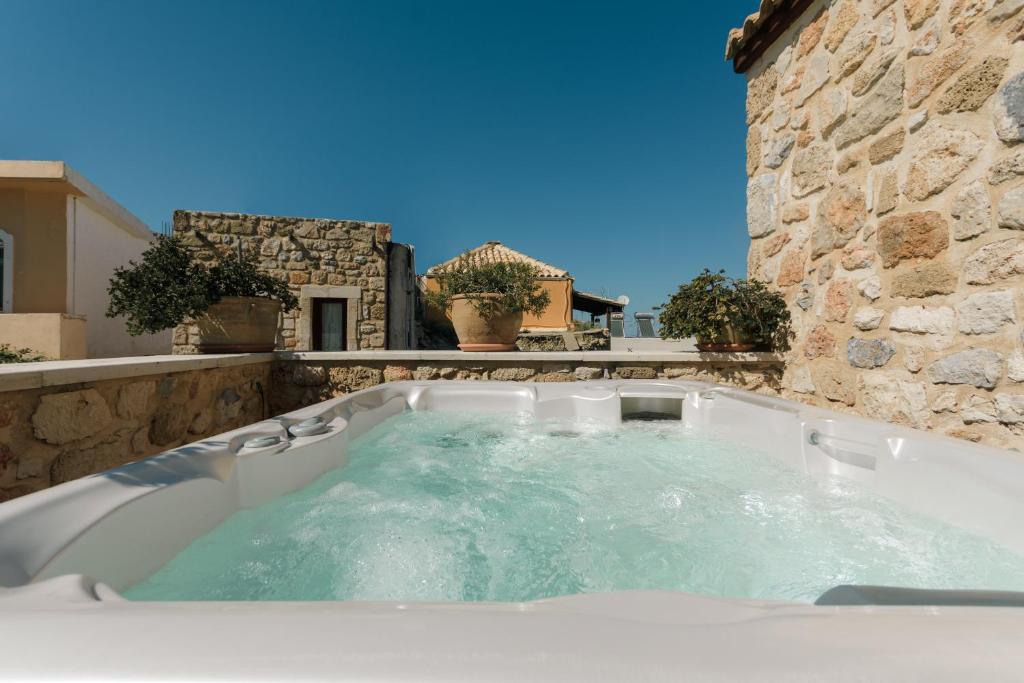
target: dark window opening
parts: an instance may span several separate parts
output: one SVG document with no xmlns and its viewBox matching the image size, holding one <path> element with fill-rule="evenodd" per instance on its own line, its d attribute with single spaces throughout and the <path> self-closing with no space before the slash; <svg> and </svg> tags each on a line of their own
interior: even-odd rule
<svg viewBox="0 0 1024 683">
<path fill-rule="evenodd" d="M 6 312 L 6 308 L 5 304 L 7 297 L 7 293 L 5 290 L 5 278 L 7 266 L 6 262 L 5 251 L 6 246 L 4 241 L 0 238 L 0 312 Z"/>
<path fill-rule="evenodd" d="M 344 299 L 330 298 L 313 299 L 312 334 L 312 351 L 343 351 L 347 349 L 346 336 L 347 322 L 346 317 L 347 301 Z"/>
</svg>

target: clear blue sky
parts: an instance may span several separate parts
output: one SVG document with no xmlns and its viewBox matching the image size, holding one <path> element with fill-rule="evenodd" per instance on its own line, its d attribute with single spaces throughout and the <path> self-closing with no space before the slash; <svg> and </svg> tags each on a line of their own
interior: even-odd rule
<svg viewBox="0 0 1024 683">
<path fill-rule="evenodd" d="M 726 32 L 757 7 L 754 0 L 631 2 L 524 0 L 305 2 L 88 1 L 4 0 L 0 39 L 0 158 L 65 159 L 155 229 L 178 208 L 373 220 L 392 223 L 396 240 L 415 244 L 418 271 L 492 238 L 572 272 L 578 289 L 631 296 L 631 311 L 650 309 L 706 265 L 743 276 L 747 243 L 744 221 L 744 80 L 722 60 Z"/>
</svg>

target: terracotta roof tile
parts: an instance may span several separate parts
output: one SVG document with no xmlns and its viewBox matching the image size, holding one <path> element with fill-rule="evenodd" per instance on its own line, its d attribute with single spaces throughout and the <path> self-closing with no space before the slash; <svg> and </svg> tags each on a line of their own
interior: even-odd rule
<svg viewBox="0 0 1024 683">
<path fill-rule="evenodd" d="M 508 247 L 497 241 L 490 241 L 465 253 L 474 263 L 491 263 L 502 262 L 511 263 L 515 262 L 533 265 L 540 270 L 541 277 L 569 277 L 568 271 L 560 269 L 526 255 Z M 432 275 L 450 268 L 463 256 L 459 255 L 442 263 L 429 268 L 426 274 Z"/>
<path fill-rule="evenodd" d="M 786 0 L 761 0 L 759 10 L 747 16 L 743 23 L 742 27 L 731 29 L 728 35 L 725 56 L 726 61 L 734 58 L 738 50 L 756 33 L 758 28 L 769 18 L 780 5 L 784 4 Z"/>
<path fill-rule="evenodd" d="M 737 62 L 746 47 L 751 46 L 758 53 L 777 36 L 779 32 L 787 27 L 805 10 L 813 3 L 809 0 L 760 0 L 758 11 L 746 17 L 741 27 L 732 29 L 728 34 L 725 53 L 725 61 L 734 61 L 734 66 L 738 66 Z M 749 65 L 749 60 L 743 60 L 745 64 L 736 69 L 744 72 Z M 775 15 L 779 15 L 775 21 L 770 21 Z"/>
</svg>

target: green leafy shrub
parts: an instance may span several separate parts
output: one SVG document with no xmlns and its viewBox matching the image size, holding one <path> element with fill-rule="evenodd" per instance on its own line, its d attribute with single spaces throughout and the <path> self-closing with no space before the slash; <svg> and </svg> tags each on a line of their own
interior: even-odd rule
<svg viewBox="0 0 1024 683">
<path fill-rule="evenodd" d="M 784 299 L 779 292 L 769 289 L 766 283 L 756 280 L 739 279 L 734 281 L 734 285 L 739 316 L 738 325 L 742 335 L 751 339 L 760 349 L 784 351 L 788 349 L 790 339 L 794 336 L 791 327 L 791 315 Z"/>
<path fill-rule="evenodd" d="M 690 282 L 682 285 L 663 307 L 659 317 L 661 337 L 668 339 L 695 337 L 700 341 L 713 343 L 726 340 L 731 330 L 741 340 L 754 344 L 761 349 L 785 350 L 792 335 L 791 316 L 782 296 L 759 281 L 728 278 L 722 270 L 717 273 L 705 270 Z"/>
<path fill-rule="evenodd" d="M 259 271 L 253 257 L 240 257 L 234 254 L 222 256 L 216 264 L 208 268 L 192 260 L 191 255 L 178 238 L 159 235 L 153 245 L 143 252 L 141 262 L 130 261 L 128 266 L 116 268 L 108 289 L 110 299 L 106 316 L 111 317 L 125 316 L 127 332 L 134 336 L 172 328 L 191 318 L 199 317 L 213 304 L 228 296 L 247 296 L 273 298 L 281 301 L 286 311 L 298 306 L 297 299 L 282 281 Z"/>
<path fill-rule="evenodd" d="M 48 360 L 45 356 L 38 354 L 30 349 L 26 348 L 17 349 L 11 347 L 7 344 L 0 344 L 0 364 L 15 363 L 38 362 Z"/>
<path fill-rule="evenodd" d="M 209 269 L 209 288 L 216 301 L 229 296 L 272 298 L 281 301 L 285 312 L 298 307 L 298 300 L 284 281 L 260 271 L 254 255 L 240 257 L 234 254 L 221 258 L 219 262 Z"/>
<path fill-rule="evenodd" d="M 195 261 L 177 238 L 160 235 L 152 246 L 143 252 L 141 263 L 130 261 L 128 266 L 116 268 L 108 286 L 109 303 L 106 315 L 110 317 L 125 316 L 127 332 L 134 336 L 173 328 L 188 318 L 201 316 L 213 301 L 208 271 Z"/>
<path fill-rule="evenodd" d="M 550 295 L 538 285 L 539 269 L 526 263 L 476 263 L 464 253 L 456 263 L 435 275 L 439 290 L 424 292 L 425 303 L 442 311 L 448 311 L 451 306 L 452 298 L 457 295 L 469 295 L 472 303 L 481 316 L 488 318 L 507 313 L 526 312 L 537 315 L 543 312 L 550 303 Z M 474 294 L 498 294 L 498 299 L 473 297 Z"/>
</svg>

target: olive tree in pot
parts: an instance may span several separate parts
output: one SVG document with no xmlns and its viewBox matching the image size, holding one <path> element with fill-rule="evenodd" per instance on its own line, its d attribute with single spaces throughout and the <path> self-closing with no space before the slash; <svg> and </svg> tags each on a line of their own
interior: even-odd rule
<svg viewBox="0 0 1024 683">
<path fill-rule="evenodd" d="M 525 311 L 539 316 L 550 304 L 550 295 L 537 284 L 539 269 L 526 263 L 477 263 L 464 254 L 458 261 L 434 276 L 438 287 L 437 291 L 427 291 L 424 295 L 426 303 L 448 314 L 459 339 L 459 348 L 464 351 L 509 351 L 514 349 Z"/>
<path fill-rule="evenodd" d="M 696 337 L 698 350 L 735 352 L 755 350 L 786 350 L 792 334 L 790 313 L 782 296 L 759 281 L 727 278 L 722 270 L 714 274 L 706 269 L 689 283 L 683 284 L 664 306 L 659 317 L 661 337 L 668 339 Z"/>
<path fill-rule="evenodd" d="M 279 312 L 293 310 L 299 303 L 283 281 L 259 271 L 253 258 L 234 254 L 223 255 L 210 268 L 197 263 L 176 237 L 160 236 L 142 255 L 141 262 L 115 269 L 108 288 L 109 301 L 107 317 L 125 316 L 127 332 L 132 335 L 160 332 L 190 321 L 199 328 L 198 350 L 204 353 L 261 352 L 274 350 Z"/>
</svg>

